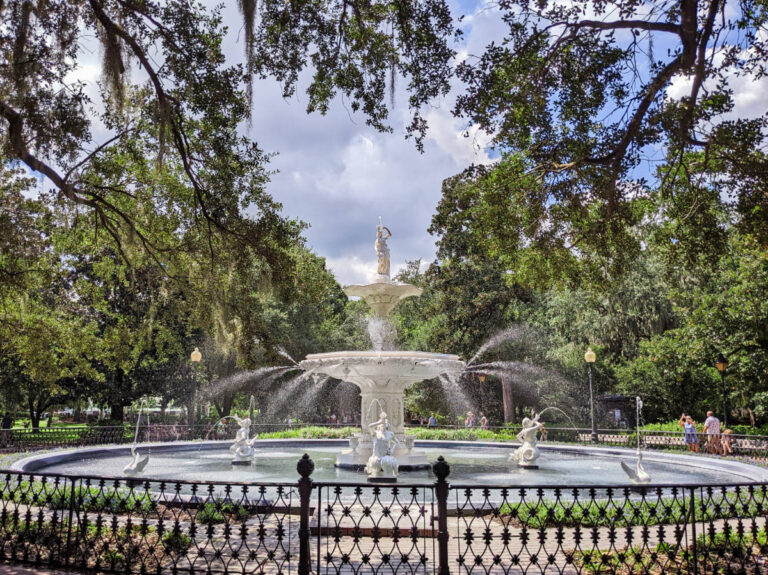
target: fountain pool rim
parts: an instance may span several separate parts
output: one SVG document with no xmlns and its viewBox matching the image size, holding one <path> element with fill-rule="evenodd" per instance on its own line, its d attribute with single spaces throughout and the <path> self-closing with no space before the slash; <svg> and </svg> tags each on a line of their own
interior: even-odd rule
<svg viewBox="0 0 768 575">
<path fill-rule="evenodd" d="M 131 444 L 110 445 L 64 449 L 33 455 L 14 462 L 10 467 L 10 471 L 34 474 L 47 474 L 72 477 L 93 477 L 113 479 L 125 479 L 123 475 L 73 474 L 57 472 L 46 472 L 44 468 L 53 465 L 90 458 L 130 456 Z M 679 453 L 644 451 L 643 460 L 647 462 L 684 465 L 688 468 L 714 470 L 732 475 L 733 479 L 726 482 L 706 483 L 713 486 L 746 483 L 768 483 L 768 469 L 740 461 Z M 586 455 L 618 460 L 635 457 L 635 449 L 612 447 L 597 447 L 577 445 L 538 445 L 543 452 Z M 212 440 L 147 443 L 139 444 L 139 449 L 149 449 L 156 453 L 168 452 L 220 450 L 231 445 L 231 440 Z M 341 447 L 347 445 L 347 439 L 265 439 L 256 441 L 256 447 L 292 448 L 301 447 Z M 493 447 L 513 450 L 521 444 L 514 442 L 493 442 L 437 440 L 415 440 L 415 447 L 456 449 Z M 180 479 L 167 478 L 168 482 L 222 483 L 218 481 L 201 478 Z M 558 487 L 609 487 L 613 484 L 589 483 L 568 483 Z M 232 481 L 231 484 L 267 484 L 276 482 L 250 481 Z M 163 477 L 152 476 L 145 479 L 155 482 L 163 481 Z M 359 481 L 340 482 L 352 484 L 365 483 L 362 474 Z M 521 487 L 518 483 L 493 487 Z M 423 483 L 432 485 L 431 480 Z M 658 487 L 653 483 L 648 487 Z M 133 479 L 143 479 L 139 476 Z"/>
</svg>

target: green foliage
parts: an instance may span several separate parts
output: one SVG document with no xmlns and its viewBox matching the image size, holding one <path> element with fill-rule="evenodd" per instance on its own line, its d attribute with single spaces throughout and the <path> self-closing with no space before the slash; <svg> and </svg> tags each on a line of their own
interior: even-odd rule
<svg viewBox="0 0 768 575">
<path fill-rule="evenodd" d="M 346 427 L 329 427 L 307 426 L 298 428 L 266 433 L 260 433 L 258 438 L 265 439 L 292 438 L 315 439 L 340 439 L 349 437 L 359 432 L 360 428 Z"/>
<path fill-rule="evenodd" d="M 224 523 L 230 519 L 240 522 L 246 521 L 250 514 L 246 506 L 227 502 L 217 501 L 213 503 L 206 503 L 195 515 L 195 521 L 201 524 L 210 525 Z"/>
<path fill-rule="evenodd" d="M 19 481 L 7 480 L 0 483 L 0 499 L 9 500 L 22 504 L 31 504 L 43 506 L 53 509 L 68 509 L 72 503 L 79 509 L 90 512 L 127 513 L 136 512 L 147 512 L 153 509 L 153 503 L 150 493 L 139 493 L 123 489 L 78 486 L 73 489 L 67 485 L 56 485 L 50 482 L 35 481 L 31 482 L 25 480 Z"/>
<path fill-rule="evenodd" d="M 192 541 L 190 537 L 177 528 L 163 535 L 161 541 L 167 552 L 176 553 L 184 552 L 191 545 Z"/>
<path fill-rule="evenodd" d="M 572 504 L 554 501 L 505 503 L 499 510 L 500 516 L 519 522 L 533 529 L 542 529 L 555 526 L 572 527 L 605 527 L 609 526 L 619 528 L 643 525 L 678 524 L 690 520 L 690 502 L 680 498 L 662 498 L 658 500 L 642 499 L 628 499 L 620 506 L 609 500 L 593 500 Z M 741 518 L 742 519 L 759 517 L 766 502 L 765 496 L 758 494 L 743 501 L 737 493 L 717 493 L 695 506 L 695 521 L 713 521 L 719 519 Z"/>
</svg>

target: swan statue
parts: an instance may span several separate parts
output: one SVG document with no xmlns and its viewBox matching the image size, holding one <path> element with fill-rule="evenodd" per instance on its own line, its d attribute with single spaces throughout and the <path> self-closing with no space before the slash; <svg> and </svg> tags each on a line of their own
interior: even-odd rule
<svg viewBox="0 0 768 575">
<path fill-rule="evenodd" d="M 637 484 L 646 484 L 650 482 L 651 478 L 649 474 L 644 469 L 642 463 L 642 454 L 638 449 L 637 461 L 635 469 L 633 469 L 623 461 L 621 463 L 621 467 L 627 475 L 632 483 Z"/>
<path fill-rule="evenodd" d="M 149 453 L 142 456 L 136 449 L 134 444 L 131 449 L 133 460 L 123 468 L 123 474 L 130 476 L 134 476 L 139 474 L 144 470 L 148 463 L 149 459 Z"/>
</svg>

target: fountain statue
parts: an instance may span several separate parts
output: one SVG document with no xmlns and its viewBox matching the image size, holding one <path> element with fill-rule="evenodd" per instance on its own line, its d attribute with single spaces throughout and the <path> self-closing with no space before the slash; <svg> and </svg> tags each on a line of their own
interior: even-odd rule
<svg viewBox="0 0 768 575">
<path fill-rule="evenodd" d="M 142 412 L 142 408 L 145 404 L 145 400 L 142 400 L 139 405 L 134 441 L 131 448 L 132 461 L 123 468 L 123 473 L 128 476 L 134 476 L 140 474 L 144 470 L 148 463 L 149 459 L 149 453 L 143 456 L 140 453 L 137 449 L 138 437 Z M 149 416 L 147 414 L 147 421 Z"/>
<path fill-rule="evenodd" d="M 388 413 L 389 431 L 398 441 L 392 454 L 397 460 L 401 471 L 429 467 L 429 462 L 423 453 L 411 449 L 412 445 L 406 442 L 404 423 L 404 389 L 417 382 L 463 371 L 466 364 L 455 355 L 442 354 L 414 351 L 399 351 L 390 349 L 389 341 L 394 342 L 396 331 L 388 315 L 402 298 L 420 296 L 422 290 L 414 285 L 393 282 L 390 278 L 390 252 L 386 242 L 393 234 L 379 219 L 375 243 L 378 275 L 374 283 L 363 285 L 351 285 L 343 288 L 347 296 L 363 298 L 374 311 L 369 323 L 369 331 L 373 345 L 372 351 L 347 351 L 308 355 L 299 365 L 305 371 L 325 375 L 357 385 L 361 391 L 361 433 L 349 443 L 351 448 L 338 454 L 336 466 L 363 470 L 374 452 L 374 435 L 370 426 L 374 421 L 370 408 L 374 402 L 380 407 L 377 413 Z"/>
<path fill-rule="evenodd" d="M 643 403 L 639 395 L 636 399 L 636 416 L 637 460 L 634 470 L 624 462 L 620 462 L 622 468 L 632 482 L 636 484 L 646 484 L 651 481 L 651 477 L 644 469 L 642 463 L 641 436 L 640 430 L 641 426 L 641 414 Z"/>
<path fill-rule="evenodd" d="M 402 446 L 396 436 L 391 430 L 391 426 L 386 414 L 382 411 L 378 420 L 369 424 L 369 429 L 373 430 L 372 444 L 373 448 L 365 469 L 368 474 L 368 480 L 372 482 L 395 482 L 398 474 L 398 460 L 393 454 L 393 450 Z"/>
<path fill-rule="evenodd" d="M 123 468 L 123 473 L 128 476 L 134 476 L 140 474 L 144 470 L 148 463 L 149 459 L 149 453 L 143 456 L 138 451 L 135 445 L 131 446 L 132 461 Z"/>
<path fill-rule="evenodd" d="M 234 442 L 230 448 L 230 451 L 234 457 L 232 461 L 232 465 L 247 465 L 251 463 L 255 451 L 253 445 L 258 438 L 258 436 L 249 439 L 251 422 L 250 417 L 242 418 L 233 414 L 230 418 L 234 419 L 240 427 L 236 434 Z"/>
<path fill-rule="evenodd" d="M 540 455 L 537 445 L 537 434 L 542 425 L 539 419 L 541 414 L 537 414 L 533 419 L 527 417 L 522 420 L 522 428 L 516 437 L 522 444 L 516 451 L 511 454 L 510 458 L 517 462 L 518 467 L 529 469 L 538 469 L 538 465 L 534 464 Z"/>
<path fill-rule="evenodd" d="M 381 281 L 388 281 L 390 276 L 390 251 L 387 244 L 387 240 L 392 236 L 391 231 L 386 227 L 382 225 L 381 217 L 379 217 L 379 223 L 377 227 L 377 232 L 374 245 L 377 256 L 377 272 Z"/>
</svg>

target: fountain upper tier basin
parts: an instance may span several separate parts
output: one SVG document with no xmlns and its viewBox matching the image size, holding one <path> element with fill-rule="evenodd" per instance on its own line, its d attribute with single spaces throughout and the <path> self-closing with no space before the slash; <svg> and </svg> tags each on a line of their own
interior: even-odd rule
<svg viewBox="0 0 768 575">
<path fill-rule="evenodd" d="M 345 351 L 309 355 L 298 365 L 306 371 L 326 375 L 358 385 L 363 391 L 401 391 L 415 382 L 434 378 L 441 375 L 461 372 L 467 365 L 455 355 L 410 351 Z"/>
</svg>

